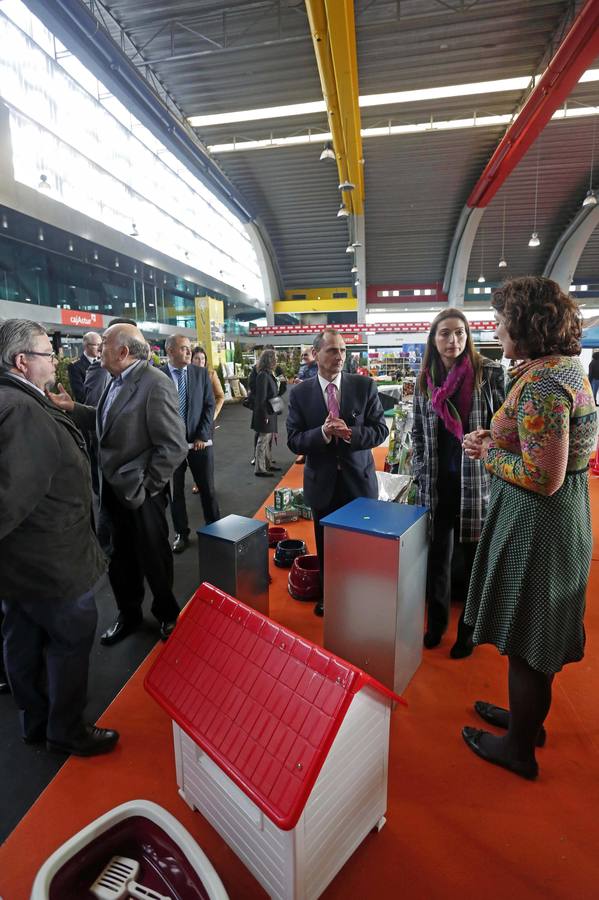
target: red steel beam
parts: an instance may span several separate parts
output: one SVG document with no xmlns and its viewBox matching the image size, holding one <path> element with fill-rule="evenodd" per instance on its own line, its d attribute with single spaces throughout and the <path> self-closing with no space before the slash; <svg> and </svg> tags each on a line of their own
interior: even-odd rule
<svg viewBox="0 0 599 900">
<path fill-rule="evenodd" d="M 467 201 L 469 207 L 486 207 L 500 187 L 542 131 L 555 111 L 566 99 L 583 73 L 599 54 L 599 0 L 587 0 L 551 61 L 545 73 L 532 92 L 516 120 L 512 123 L 483 172 Z"/>
</svg>

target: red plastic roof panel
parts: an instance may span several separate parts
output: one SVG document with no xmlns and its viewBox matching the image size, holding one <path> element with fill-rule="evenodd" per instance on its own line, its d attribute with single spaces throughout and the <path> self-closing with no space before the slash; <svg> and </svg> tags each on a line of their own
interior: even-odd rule
<svg viewBox="0 0 599 900">
<path fill-rule="evenodd" d="M 354 695 L 367 684 L 392 701 L 406 702 L 361 670 L 281 626 L 207 583 L 198 589 L 174 631 L 146 677 L 144 686 L 159 704 L 280 829 L 289 830 L 295 827 Z"/>
</svg>

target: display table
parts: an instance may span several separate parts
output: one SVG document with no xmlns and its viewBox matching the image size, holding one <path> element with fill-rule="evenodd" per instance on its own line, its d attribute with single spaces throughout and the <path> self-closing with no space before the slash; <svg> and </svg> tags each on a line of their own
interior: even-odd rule
<svg viewBox="0 0 599 900">
<path fill-rule="evenodd" d="M 200 582 L 208 582 L 265 615 L 269 615 L 268 525 L 264 522 L 232 514 L 198 530 L 199 568 Z"/>
<path fill-rule="evenodd" d="M 353 501 L 323 519 L 325 567 L 324 595 L 325 599 L 324 647 L 360 667 L 398 694 L 404 690 L 421 662 L 424 621 L 428 539 L 428 508 L 361 498 Z"/>
</svg>

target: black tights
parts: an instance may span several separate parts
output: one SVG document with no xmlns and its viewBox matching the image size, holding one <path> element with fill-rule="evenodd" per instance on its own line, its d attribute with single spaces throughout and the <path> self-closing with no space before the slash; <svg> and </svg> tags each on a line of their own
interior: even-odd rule
<svg viewBox="0 0 599 900">
<path fill-rule="evenodd" d="M 520 657 L 510 655 L 508 680 L 509 694 L 509 722 L 507 734 L 501 737 L 488 733 L 483 736 L 481 744 L 491 755 L 504 759 L 526 762 L 534 760 L 537 737 L 551 706 L 553 674 L 545 674 L 533 669 Z"/>
<path fill-rule="evenodd" d="M 509 656 L 509 674 L 508 679 L 510 716 L 505 748 L 515 759 L 526 760 L 534 757 L 534 749 L 539 732 L 551 706 L 553 676 L 534 670 L 521 657 Z"/>
</svg>

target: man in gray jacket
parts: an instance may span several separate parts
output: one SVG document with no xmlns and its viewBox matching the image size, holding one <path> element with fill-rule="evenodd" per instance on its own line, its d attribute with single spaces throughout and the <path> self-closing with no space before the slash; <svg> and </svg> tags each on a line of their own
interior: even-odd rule
<svg viewBox="0 0 599 900">
<path fill-rule="evenodd" d="M 87 757 L 112 750 L 119 738 L 118 732 L 85 724 L 83 716 L 86 703 L 89 657 L 98 620 L 93 589 L 106 568 L 104 558 L 93 532 L 91 522 L 91 476 L 84 438 L 69 417 L 49 403 L 43 392 L 55 382 L 56 358 L 47 334 L 36 322 L 11 318 L 0 327 L 0 597 L 4 613 L 3 633 L 6 668 L 12 692 L 20 712 L 23 740 L 29 744 L 46 742 L 49 750 Z"/>
<path fill-rule="evenodd" d="M 80 427 L 92 427 L 94 422 L 97 428 L 101 479 L 101 503 L 111 520 L 113 551 L 109 566 L 109 577 L 119 611 L 115 623 L 100 637 L 103 644 L 112 646 L 138 628 L 142 621 L 145 576 L 153 594 L 152 612 L 160 625 L 160 636 L 164 641 L 173 630 L 180 609 L 173 593 L 173 558 L 168 539 L 168 526 L 165 513 L 168 500 L 169 482 L 173 473 L 187 455 L 188 450 L 184 426 L 178 411 L 178 397 L 172 381 L 148 364 L 148 346 L 137 326 L 120 324 L 110 326 L 103 335 L 102 365 L 113 376 L 96 408 L 74 403 L 64 390 L 52 400 L 63 409 L 69 412 Z"/>
</svg>

